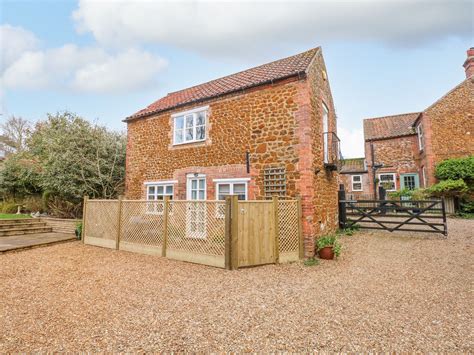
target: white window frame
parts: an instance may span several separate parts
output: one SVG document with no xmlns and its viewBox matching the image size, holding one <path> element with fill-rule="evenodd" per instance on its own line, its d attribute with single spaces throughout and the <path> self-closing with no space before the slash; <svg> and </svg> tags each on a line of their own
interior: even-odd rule
<svg viewBox="0 0 474 355">
<path fill-rule="evenodd" d="M 363 191 L 363 179 L 362 175 L 351 175 L 351 191 Z M 361 187 L 360 189 L 354 189 L 354 183 L 360 183 Z M 354 177 L 359 177 L 360 179 L 360 181 L 354 181 Z"/>
<path fill-rule="evenodd" d="M 424 133 L 423 128 L 421 122 L 416 128 L 418 137 L 419 149 L 420 151 L 424 150 Z"/>
<path fill-rule="evenodd" d="M 322 103 L 322 108 L 323 116 L 322 114 L 323 135 L 323 161 L 325 164 L 329 163 L 329 136 L 328 138 L 329 130 L 329 109 L 327 105 L 323 102 Z"/>
<path fill-rule="evenodd" d="M 396 174 L 397 173 L 379 173 L 378 176 L 378 180 L 379 180 L 378 184 L 380 187 L 382 182 L 381 177 L 383 175 L 392 175 L 394 184 L 394 189 L 388 189 L 385 191 L 394 192 L 392 191 L 397 191 Z"/>
<path fill-rule="evenodd" d="M 208 116 L 208 110 L 209 106 L 200 107 L 195 109 L 190 110 L 173 114 L 171 116 L 173 120 L 173 145 L 180 145 L 205 141 L 207 138 Z M 204 114 L 204 139 L 196 139 L 196 120 L 197 114 L 203 112 Z M 186 140 L 186 116 L 190 116 L 188 115 L 192 115 L 193 119 L 193 140 Z M 178 143 L 176 141 L 176 132 L 177 130 L 176 126 L 177 118 L 181 118 L 179 117 L 183 117 L 183 141 Z"/>
<path fill-rule="evenodd" d="M 229 185 L 229 196 L 234 195 L 234 184 L 245 184 L 245 199 L 243 200 L 248 200 L 248 183 L 250 180 L 250 178 L 225 178 L 221 179 L 212 179 L 215 184 L 215 201 L 226 201 L 218 199 L 219 195 L 219 185 Z M 225 205 L 220 205 L 216 205 L 216 218 L 225 218 Z M 224 207 L 222 211 L 222 206 Z"/>
<path fill-rule="evenodd" d="M 147 204 L 146 214 L 151 214 L 162 215 L 164 211 L 159 211 L 158 204 L 162 202 L 166 196 L 170 196 L 174 199 L 174 185 L 178 182 L 174 180 L 165 181 L 145 182 L 146 190 L 146 201 L 154 201 L 159 202 L 155 204 Z M 153 200 L 149 199 L 150 195 L 149 190 L 150 187 L 154 187 L 155 191 L 153 195 L 155 199 Z M 163 186 L 163 194 L 158 194 L 157 190 L 159 186 Z M 172 190 L 171 194 L 167 193 L 166 192 L 167 187 L 170 187 L 171 185 Z M 163 200 L 156 199 L 159 196 L 163 196 Z"/>
</svg>

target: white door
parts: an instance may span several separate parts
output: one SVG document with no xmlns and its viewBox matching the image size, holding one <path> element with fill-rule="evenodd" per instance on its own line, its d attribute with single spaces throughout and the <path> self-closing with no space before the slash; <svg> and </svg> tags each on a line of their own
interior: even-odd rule
<svg viewBox="0 0 474 355">
<path fill-rule="evenodd" d="M 328 150 L 329 139 L 328 134 L 329 124 L 328 109 L 324 103 L 322 104 L 323 110 L 323 115 L 322 119 L 323 123 L 323 139 L 324 163 L 329 163 L 329 148 Z"/>
<path fill-rule="evenodd" d="M 205 199 L 206 201 L 206 180 L 205 176 L 200 175 L 187 178 L 187 199 L 195 202 L 189 202 L 187 208 L 187 236 L 193 238 L 206 238 L 206 213 L 207 211 Z"/>
</svg>

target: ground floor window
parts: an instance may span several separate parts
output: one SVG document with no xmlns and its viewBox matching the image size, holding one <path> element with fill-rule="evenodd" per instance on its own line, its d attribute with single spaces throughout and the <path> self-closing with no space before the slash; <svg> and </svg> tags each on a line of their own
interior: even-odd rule
<svg viewBox="0 0 474 355">
<path fill-rule="evenodd" d="M 351 178 L 351 185 L 352 191 L 362 191 L 362 175 L 352 175 Z"/>
<path fill-rule="evenodd" d="M 151 201 L 160 201 L 164 200 L 165 196 L 168 196 L 172 201 L 174 192 L 174 187 L 172 183 L 158 183 L 154 184 L 146 184 L 146 200 Z M 149 203 L 151 204 L 147 204 L 147 213 L 159 214 L 163 213 L 163 204 L 159 203 L 153 204 Z"/>
<path fill-rule="evenodd" d="M 386 191 L 396 191 L 396 188 L 395 173 L 381 173 L 383 174 L 379 174 L 379 186 L 383 186 Z"/>
<path fill-rule="evenodd" d="M 245 178 L 240 179 L 215 179 L 214 181 L 216 184 L 216 200 L 225 200 L 227 196 L 233 195 L 237 195 L 239 200 L 248 200 L 248 192 L 247 183 L 249 179 Z M 224 217 L 225 213 L 225 205 L 218 204 L 216 210 L 216 216 L 220 217 Z"/>
</svg>

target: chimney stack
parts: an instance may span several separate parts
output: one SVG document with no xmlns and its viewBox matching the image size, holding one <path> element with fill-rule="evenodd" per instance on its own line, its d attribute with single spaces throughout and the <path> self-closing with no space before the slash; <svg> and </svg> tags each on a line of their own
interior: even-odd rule
<svg viewBox="0 0 474 355">
<path fill-rule="evenodd" d="M 467 58 L 464 63 L 463 66 L 465 68 L 466 78 L 469 78 L 474 75 L 474 47 L 471 47 L 471 48 L 467 50 Z"/>
</svg>

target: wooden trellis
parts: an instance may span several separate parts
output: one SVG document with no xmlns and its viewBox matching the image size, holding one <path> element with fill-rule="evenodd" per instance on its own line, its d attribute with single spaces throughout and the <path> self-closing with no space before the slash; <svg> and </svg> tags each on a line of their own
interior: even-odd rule
<svg viewBox="0 0 474 355">
<path fill-rule="evenodd" d="M 270 201 L 238 201 L 237 196 L 233 196 L 224 201 L 171 201 L 167 198 L 163 201 L 123 200 L 84 200 L 84 228 L 83 239 L 84 243 L 98 246 L 154 255 L 219 267 L 235 268 L 266 263 L 295 261 L 302 257 L 301 206 L 299 200 L 278 200 L 276 196 Z M 240 260 L 237 255 L 240 249 Z"/>
</svg>

